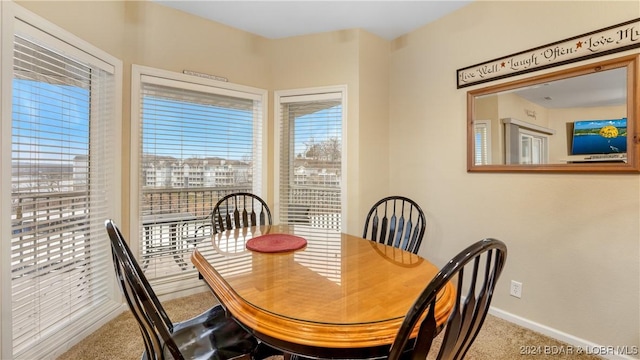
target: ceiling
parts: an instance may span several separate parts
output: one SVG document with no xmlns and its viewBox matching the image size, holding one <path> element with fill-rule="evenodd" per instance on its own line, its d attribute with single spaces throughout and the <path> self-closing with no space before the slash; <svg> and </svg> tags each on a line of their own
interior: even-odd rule
<svg viewBox="0 0 640 360">
<path fill-rule="evenodd" d="M 339 30 L 360 28 L 387 40 L 391 40 L 415 30 L 452 12 L 471 3 L 474 0 L 398 0 L 350 1 L 330 0 L 324 1 L 302 0 L 273 1 L 267 0 L 258 1 L 238 0 L 151 0 L 157 3 L 220 23 L 270 39 L 277 39 Z M 607 76 L 603 74 L 583 77 L 569 81 L 560 81 L 517 91 L 519 95 L 548 108 L 591 106 L 606 106 L 625 102 L 625 72 L 607 72 Z M 593 93 L 597 94 L 598 98 L 592 98 Z"/>
<path fill-rule="evenodd" d="M 277 39 L 302 35 L 340 30 L 360 28 L 388 40 L 392 40 L 421 27 L 470 3 L 472 0 L 446 0 L 442 1 L 426 0 L 405 1 L 401 0 L 371 1 L 302 1 L 269 1 L 167 0 L 153 0 L 154 2 L 271 39 Z"/>
<path fill-rule="evenodd" d="M 515 91 L 518 95 L 530 101 L 538 104 L 546 108 L 569 108 L 590 107 L 613 106 L 626 104 L 627 80 L 626 68 L 618 68 L 611 70 L 603 71 L 546 83 L 525 88 Z"/>
</svg>

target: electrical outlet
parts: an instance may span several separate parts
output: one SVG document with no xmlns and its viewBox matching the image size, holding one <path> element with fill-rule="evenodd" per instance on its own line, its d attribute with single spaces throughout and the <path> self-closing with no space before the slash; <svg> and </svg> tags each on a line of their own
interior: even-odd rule
<svg viewBox="0 0 640 360">
<path fill-rule="evenodd" d="M 522 294 L 522 284 L 523 283 L 512 280 L 511 282 L 510 291 L 510 295 L 515 297 L 517 298 L 521 298 Z"/>
</svg>

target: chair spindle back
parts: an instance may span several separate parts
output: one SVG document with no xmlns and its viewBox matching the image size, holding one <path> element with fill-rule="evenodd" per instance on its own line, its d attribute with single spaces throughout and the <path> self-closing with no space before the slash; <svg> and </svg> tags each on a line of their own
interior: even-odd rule
<svg viewBox="0 0 640 360">
<path fill-rule="evenodd" d="M 272 225 L 272 218 L 270 210 L 265 201 L 255 194 L 243 192 L 239 192 L 226 195 L 217 202 L 212 211 L 211 216 L 211 222 L 214 234 L 228 230 L 253 226 Z"/>
<path fill-rule="evenodd" d="M 458 360 L 463 359 L 482 326 L 491 303 L 493 292 L 506 261 L 507 249 L 504 243 L 495 239 L 484 239 L 468 247 L 447 263 L 419 296 L 407 314 L 391 348 L 389 359 L 396 360 L 407 357 L 406 351 L 410 352 L 410 358 L 414 360 L 426 358 L 437 335 L 441 341 L 436 360 Z M 445 324 L 437 324 L 435 318 L 435 304 L 439 293 L 450 280 L 456 283 L 456 300 L 451 313 Z M 411 333 L 420 320 L 427 312 L 420 326 L 419 331 L 412 349 L 405 348 L 409 342 Z M 445 332 L 439 335 L 440 331 Z"/>
<path fill-rule="evenodd" d="M 367 239 L 406 250 L 413 253 L 417 253 L 421 244 L 426 228 L 426 218 L 423 211 L 416 202 L 408 198 L 401 196 L 391 196 L 382 199 L 372 206 L 366 218 L 362 237 Z"/>
</svg>

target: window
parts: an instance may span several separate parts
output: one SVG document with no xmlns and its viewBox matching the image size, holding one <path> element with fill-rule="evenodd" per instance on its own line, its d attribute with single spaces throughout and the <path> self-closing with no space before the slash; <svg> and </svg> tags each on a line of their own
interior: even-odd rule
<svg viewBox="0 0 640 360">
<path fill-rule="evenodd" d="M 519 164 L 543 164 L 548 163 L 547 146 L 548 137 L 538 133 L 521 129 L 520 134 L 520 141 L 521 151 Z"/>
<path fill-rule="evenodd" d="M 134 87 L 132 106 L 132 137 L 137 140 L 137 149 L 132 160 L 132 173 L 137 177 L 131 184 L 136 184 L 137 208 L 134 221 L 140 231 L 137 252 L 148 279 L 172 283 L 170 291 L 201 285 L 194 274 L 195 270 L 189 260 L 197 226 L 210 221 L 206 218 L 217 201 L 226 194 L 241 191 L 250 192 L 263 196 L 264 173 L 263 169 L 264 145 L 263 119 L 266 91 L 187 75 L 134 65 L 133 77 Z M 194 281 L 174 282 L 175 277 Z"/>
<path fill-rule="evenodd" d="M 522 121 L 512 118 L 503 118 L 502 121 L 504 125 L 505 145 L 505 164 L 547 164 L 549 161 L 549 136 L 554 134 L 555 130 L 546 128 L 538 125 Z"/>
<path fill-rule="evenodd" d="M 277 222 L 282 223 L 304 223 L 319 227 L 335 228 L 339 231 L 342 227 L 342 201 L 344 194 L 345 145 L 343 140 L 344 98 L 346 91 L 342 88 L 324 88 L 301 91 L 276 92 L 276 98 L 279 108 L 278 153 L 278 198 L 279 204 Z"/>
<path fill-rule="evenodd" d="M 491 163 L 491 122 L 488 120 L 475 120 L 474 123 L 474 127 L 475 149 L 474 153 L 475 159 L 475 165 L 485 165 Z"/>
<path fill-rule="evenodd" d="M 40 358 L 51 355 L 51 350 L 70 341 L 120 305 L 120 301 L 114 301 L 115 296 L 109 240 L 104 229 L 104 220 L 119 210 L 119 168 L 115 161 L 120 157 L 119 132 L 120 104 L 116 96 L 121 67 L 120 62 L 57 29 L 15 6 L 19 19 L 8 11 L 3 13 L 3 21 L 11 21 L 14 29 L 13 43 L 4 44 L 2 50 L 13 54 L 13 67 L 2 73 L 3 86 L 10 81 L 11 109 L 3 109 L 3 118 L 11 118 L 11 137 L 3 137 L 3 142 L 11 143 L 10 155 L 3 154 L 2 171 L 10 170 L 11 243 L 2 244 L 2 273 L 10 273 L 10 283 L 2 283 L 2 292 L 11 293 L 10 313 L 11 317 L 11 345 L 3 343 L 3 358 Z M 46 33 L 30 23 L 49 29 Z"/>
</svg>

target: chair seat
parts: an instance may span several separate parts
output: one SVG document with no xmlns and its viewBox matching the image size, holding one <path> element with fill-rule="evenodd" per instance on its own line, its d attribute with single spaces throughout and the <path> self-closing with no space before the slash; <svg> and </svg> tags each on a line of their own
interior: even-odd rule
<svg viewBox="0 0 640 360">
<path fill-rule="evenodd" d="M 189 320 L 174 324 L 174 330 L 171 336 L 186 359 L 212 359 L 216 360 L 231 359 L 252 353 L 257 345 L 256 339 L 245 330 L 233 319 L 227 316 L 225 310 L 220 304 Z M 165 347 L 164 351 L 166 358 L 171 358 L 169 351 Z"/>
</svg>

